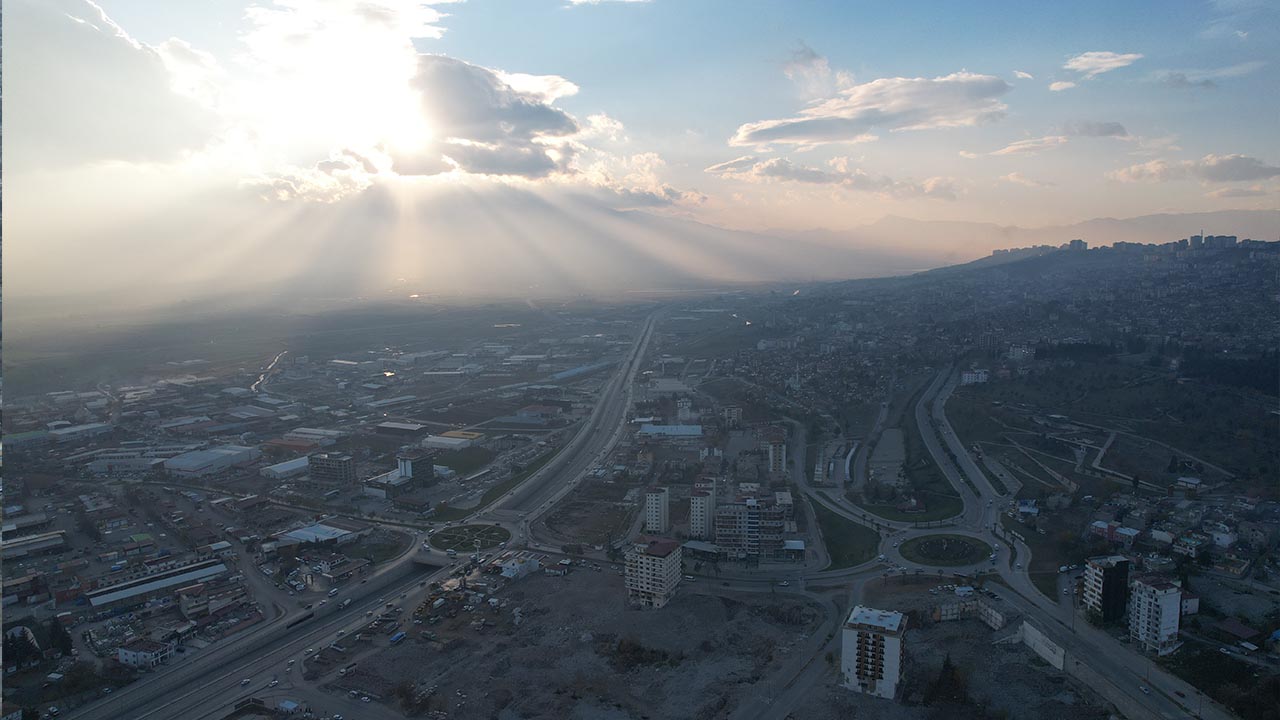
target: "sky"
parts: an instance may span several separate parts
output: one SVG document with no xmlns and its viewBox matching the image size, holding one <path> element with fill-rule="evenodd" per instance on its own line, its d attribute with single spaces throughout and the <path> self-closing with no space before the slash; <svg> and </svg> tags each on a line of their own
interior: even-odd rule
<svg viewBox="0 0 1280 720">
<path fill-rule="evenodd" d="M 75 292 L 176 297 L 196 286 L 246 291 L 266 285 L 373 292 L 395 285 L 459 294 L 473 288 L 601 289 L 636 271 L 729 281 L 763 279 L 803 247 L 759 239 L 813 231 L 850 232 L 887 216 L 1033 227 L 1159 213 L 1278 208 L 1280 160 L 1275 118 L 1280 117 L 1280 8 L 1273 2 L 941 3 L 492 0 L 428 3 L 381 0 L 296 0 L 178 3 L 132 0 L 10 0 L 4 9 L 6 294 L 46 296 Z M 956 253 L 977 256 L 991 248 L 968 245 Z M 735 248 L 732 231 L 755 234 Z"/>
</svg>

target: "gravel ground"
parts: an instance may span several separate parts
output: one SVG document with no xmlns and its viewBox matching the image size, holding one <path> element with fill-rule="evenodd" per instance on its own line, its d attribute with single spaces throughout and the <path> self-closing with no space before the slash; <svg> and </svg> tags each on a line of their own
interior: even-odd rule
<svg viewBox="0 0 1280 720">
<path fill-rule="evenodd" d="M 395 688 L 408 681 L 420 689 L 437 688 L 418 708 L 447 712 L 451 718 L 628 718 L 714 718 L 727 716 L 749 685 L 774 672 L 821 621 L 821 609 L 802 600 L 766 594 L 698 594 L 684 587 L 667 607 L 657 611 L 627 608 L 622 578 L 614 573 L 577 569 L 565 578 L 536 574 L 506 587 L 499 596 L 507 605 L 498 611 L 463 612 L 434 626 L 409 626 L 411 638 L 362 659 L 356 672 L 343 679 L 343 684 L 377 693 L 394 706 Z M 437 642 L 422 638 L 423 629 L 437 632 Z M 472 626 L 479 619 L 494 623 L 480 631 Z M 517 607 L 523 619 L 517 626 L 512 620 Z"/>
</svg>

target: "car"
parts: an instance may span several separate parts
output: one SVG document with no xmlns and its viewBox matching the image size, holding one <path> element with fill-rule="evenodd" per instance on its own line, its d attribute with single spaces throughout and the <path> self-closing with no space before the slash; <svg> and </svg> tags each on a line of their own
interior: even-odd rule
<svg viewBox="0 0 1280 720">
<path fill-rule="evenodd" d="M 269 683 L 269 687 L 275 687 L 279 684 L 279 680 L 273 680 Z"/>
<path fill-rule="evenodd" d="M 373 611 L 371 610 L 366 612 L 366 617 L 369 617 L 373 615 Z"/>
<path fill-rule="evenodd" d="M 1181 691 L 1175 690 L 1174 693 L 1177 696 L 1181 698 L 1186 698 L 1186 695 Z"/>
<path fill-rule="evenodd" d="M 304 650 L 304 655 L 309 655 L 315 652 L 314 648 L 308 648 Z"/>
<path fill-rule="evenodd" d="M 1022 564 L 1020 563 L 1018 563 L 1015 565 L 1016 569 L 1021 570 L 1022 568 Z"/>
<path fill-rule="evenodd" d="M 339 631 L 338 629 L 336 636 L 338 637 L 342 637 L 347 632 L 344 630 L 340 629 Z"/>
<path fill-rule="evenodd" d="M 1217 648 L 1219 649 L 1217 650 L 1221 653 L 1225 655 L 1229 655 L 1232 654 L 1230 650 L 1229 649 L 1224 647 Z"/>
<path fill-rule="evenodd" d="M 292 666 L 296 663 L 296 659 L 290 658 L 287 663 L 288 666 Z"/>
<path fill-rule="evenodd" d="M 246 686 L 250 684 L 251 680 L 251 679 L 246 678 L 241 680 L 240 685 L 242 686 Z"/>
<path fill-rule="evenodd" d="M 884 561 L 886 560 L 886 556 L 882 554 L 880 555 L 879 555 L 877 559 L 880 561 Z"/>
<path fill-rule="evenodd" d="M 780 586 L 785 587 L 789 587 L 790 583 L 788 583 L 790 582 L 785 580 L 780 583 Z"/>
<path fill-rule="evenodd" d="M 1140 691 L 1146 695 L 1151 695 L 1150 690 L 1148 687 L 1144 686 L 1140 686 Z"/>
<path fill-rule="evenodd" d="M 368 703 L 372 702 L 371 701 L 370 697 L 366 696 L 362 696 L 361 698 L 361 702 Z"/>
<path fill-rule="evenodd" d="M 1070 589 L 1068 588 L 1064 588 L 1063 591 L 1063 596 L 1069 596 L 1070 594 Z"/>
</svg>

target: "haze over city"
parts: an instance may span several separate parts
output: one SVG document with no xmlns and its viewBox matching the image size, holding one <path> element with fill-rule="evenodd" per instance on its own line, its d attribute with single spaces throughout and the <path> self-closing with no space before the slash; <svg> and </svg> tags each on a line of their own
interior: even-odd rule
<svg viewBox="0 0 1280 720">
<path fill-rule="evenodd" d="M 1280 92 L 1280 6 L 1273 0 L 1041 3 L 652 0 L 9 0 L 3 9 L 3 416 L 0 485 L 0 720 L 1062 720 L 1280 720 Z"/>
</svg>

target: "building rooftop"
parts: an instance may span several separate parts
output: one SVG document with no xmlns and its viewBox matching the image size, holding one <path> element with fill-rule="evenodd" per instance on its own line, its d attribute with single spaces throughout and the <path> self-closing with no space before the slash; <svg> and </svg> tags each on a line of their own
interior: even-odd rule
<svg viewBox="0 0 1280 720">
<path fill-rule="evenodd" d="M 904 616 L 901 612 L 880 610 L 859 605 L 853 608 L 845 625 L 893 633 L 900 632 L 904 626 Z"/>
<path fill-rule="evenodd" d="M 681 547 L 681 543 L 673 539 L 668 538 L 642 537 L 637 543 L 637 549 L 641 549 L 644 554 L 657 557 L 666 557 L 676 550 Z"/>
</svg>

